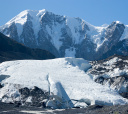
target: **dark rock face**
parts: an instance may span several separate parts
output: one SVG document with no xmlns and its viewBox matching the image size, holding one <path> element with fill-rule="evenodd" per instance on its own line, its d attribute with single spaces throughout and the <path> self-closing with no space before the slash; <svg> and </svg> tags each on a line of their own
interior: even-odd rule
<svg viewBox="0 0 128 114">
<path fill-rule="evenodd" d="M 15 60 L 26 59 L 41 59 L 39 60 L 48 59 L 52 59 L 56 57 L 47 51 L 39 49 L 32 49 L 27 47 L 22 44 L 20 44 L 13 40 L 5 36 L 1 33 L 0 34 L 0 62 L 11 60 Z"/>
<path fill-rule="evenodd" d="M 0 89 L 3 87 L 0 82 Z"/>
<path fill-rule="evenodd" d="M 22 41 L 19 41 L 27 46 L 32 48 L 36 48 L 37 46 L 36 47 L 37 43 L 35 39 L 35 35 L 32 27 L 33 27 L 32 23 L 30 19 L 31 19 L 30 15 L 28 14 L 27 22 L 23 25 L 23 31 L 20 37 L 21 39 L 20 40 Z M 31 43 L 30 44 L 30 42 L 31 42 Z"/>
<path fill-rule="evenodd" d="M 122 96 L 123 96 L 123 97 L 128 99 L 128 92 L 124 92 L 119 94 Z"/>
<path fill-rule="evenodd" d="M 16 27 L 15 23 L 11 23 L 13 24 L 8 28 L 6 28 L 1 32 L 5 33 L 3 32 L 7 32 L 7 34 L 10 34 L 11 38 L 15 40 L 15 41 L 19 41 L 19 37 L 17 31 L 17 25 Z"/>
<path fill-rule="evenodd" d="M 93 66 L 91 70 L 90 71 L 91 74 L 94 75 L 98 75 L 96 76 L 100 75 L 99 76 L 106 74 L 105 73 L 111 72 L 109 71 L 114 71 L 114 69 L 119 68 L 119 70 L 128 69 L 126 68 L 128 65 L 128 61 L 127 63 L 128 57 L 128 56 L 119 56 L 115 55 L 110 57 L 109 58 L 97 61 L 92 61 L 90 62 L 92 65 Z M 114 64 L 108 64 L 106 63 L 110 61 L 115 58 L 115 62 L 112 63 Z M 127 73 L 124 72 L 123 74 L 125 75 Z"/>
<path fill-rule="evenodd" d="M 45 99 L 49 100 L 47 99 L 49 99 L 49 95 L 48 92 L 44 92 L 44 91 L 37 87 L 32 88 L 34 89 L 29 89 L 26 87 L 19 90 L 19 91 L 21 95 L 21 100 L 22 104 L 29 106 L 32 106 L 41 107 L 41 106 L 45 108 L 47 106 L 45 104 L 47 103 L 42 101 Z M 27 100 L 30 99 L 29 101 Z"/>
<path fill-rule="evenodd" d="M 57 57 L 59 57 L 59 54 L 57 50 L 50 41 L 51 37 L 45 33 L 47 32 L 42 28 L 39 32 L 38 35 L 39 35 L 38 38 L 38 42 L 39 42 L 37 47 L 41 49 L 48 50 L 50 50 L 48 51 L 52 53 Z M 42 40 L 42 38 L 43 38 L 43 39 Z M 43 45 L 42 46 L 42 44 L 43 44 Z"/>
<path fill-rule="evenodd" d="M 95 79 L 95 82 L 99 83 L 103 85 L 104 85 L 108 84 L 109 86 L 109 87 L 113 88 L 119 92 L 120 93 L 128 92 L 128 75 L 124 75 L 122 76 L 118 76 L 110 78 L 98 77 L 100 78 Z"/>
<path fill-rule="evenodd" d="M 96 50 L 96 45 L 92 42 L 91 41 L 89 38 L 85 38 L 87 39 L 83 40 L 81 44 L 79 44 L 77 49 L 76 50 L 76 56 L 77 58 L 81 58 L 81 57 L 86 59 L 87 60 L 93 60 L 97 59 L 95 55 L 96 55 L 95 48 Z"/>
<path fill-rule="evenodd" d="M 128 45 L 127 44 L 128 40 L 123 40 L 118 42 L 117 41 L 116 45 L 113 46 L 109 51 L 105 53 L 100 57 L 101 59 L 105 58 L 109 58 L 107 57 L 117 54 L 115 55 L 120 55 L 127 56 L 128 54 Z"/>
<path fill-rule="evenodd" d="M 128 98 L 128 56 L 118 56 L 114 55 L 116 56 L 112 56 L 106 59 L 97 61 L 93 61 L 91 62 L 92 66 L 92 67 L 88 72 L 94 77 L 94 81 L 103 85 L 106 85 L 111 88 L 115 90 L 121 95 L 126 98 Z"/>
<path fill-rule="evenodd" d="M 100 55 L 100 59 L 103 59 L 108 58 L 108 57 L 118 53 L 117 51 L 120 48 L 122 47 L 119 47 L 118 48 L 117 50 L 114 50 L 113 48 L 116 46 L 116 48 L 119 42 L 120 44 L 120 41 L 119 41 L 124 31 L 125 27 L 123 24 L 118 24 L 115 22 L 114 22 L 106 29 L 105 36 L 104 38 L 108 39 L 103 43 L 98 52 L 98 55 Z"/>
</svg>

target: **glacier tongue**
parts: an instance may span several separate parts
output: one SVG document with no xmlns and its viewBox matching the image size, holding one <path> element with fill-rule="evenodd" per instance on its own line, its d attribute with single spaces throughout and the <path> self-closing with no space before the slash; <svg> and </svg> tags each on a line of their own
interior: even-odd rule
<svg viewBox="0 0 128 114">
<path fill-rule="evenodd" d="M 15 96 L 20 95 L 18 91 L 18 88 L 24 87 L 33 88 L 35 85 L 43 90 L 48 91 L 50 92 L 48 93 L 60 102 L 64 103 L 63 108 L 76 106 L 80 106 L 80 105 L 84 106 L 94 104 L 107 105 L 124 104 L 128 103 L 128 100 L 122 97 L 115 91 L 106 86 L 102 85 L 99 84 L 93 81 L 93 80 L 85 71 L 89 69 L 91 66 L 88 61 L 84 60 L 85 59 L 67 58 L 58 58 L 60 59 L 46 60 L 42 60 L 44 61 L 38 60 L 22 60 L 16 61 L 4 62 L 0 64 L 0 75 L 3 75 L 8 76 L 5 80 L 4 77 L 1 83 L 5 86 L 4 87 L 0 89 L 0 98 L 1 100 L 4 95 L 10 94 L 14 98 L 16 97 L 18 101 L 19 97 Z M 56 103 L 52 101 L 50 101 L 46 103 L 49 105 Z M 6 102 L 10 100 L 10 98 L 2 100 Z M 9 84 L 15 85 L 19 85 L 17 86 L 9 86 Z M 6 91 L 9 90 L 11 91 Z"/>
</svg>

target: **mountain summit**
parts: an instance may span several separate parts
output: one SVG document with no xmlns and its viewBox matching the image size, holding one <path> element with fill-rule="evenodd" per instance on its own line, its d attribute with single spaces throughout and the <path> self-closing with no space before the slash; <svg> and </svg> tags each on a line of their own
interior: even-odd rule
<svg viewBox="0 0 128 114">
<path fill-rule="evenodd" d="M 33 48 L 37 48 L 44 49 L 49 51 L 57 57 L 74 57 L 83 58 L 88 60 L 92 60 L 103 59 L 115 54 L 122 55 L 128 55 L 128 48 L 127 44 L 128 34 L 128 26 L 121 23 L 122 22 L 116 21 L 112 22 L 110 25 L 106 26 L 102 26 L 100 27 L 94 26 L 79 18 L 72 18 L 70 17 L 57 15 L 44 9 L 42 10 L 36 11 L 30 10 L 26 10 L 22 12 L 16 16 L 4 25 L 0 27 L 0 31 L 7 36 L 19 42 L 24 44 L 29 47 Z"/>
</svg>

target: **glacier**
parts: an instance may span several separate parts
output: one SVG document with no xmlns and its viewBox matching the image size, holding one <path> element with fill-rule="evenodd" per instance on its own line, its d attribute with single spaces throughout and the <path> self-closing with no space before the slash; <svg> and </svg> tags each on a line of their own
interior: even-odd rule
<svg viewBox="0 0 128 114">
<path fill-rule="evenodd" d="M 79 58 L 72 58 L 66 57 L 68 58 L 60 58 L 49 60 L 20 60 L 14 61 L 4 62 L 0 64 L 0 82 L 3 86 L 0 90 L 0 98 L 3 102 L 7 102 L 7 103 L 21 100 L 19 90 L 20 89 L 24 87 L 27 87 L 31 89 L 35 86 L 39 87 L 40 88 L 45 91 L 48 91 L 51 96 L 54 96 L 55 99 L 59 99 L 60 102 L 63 98 L 63 108 L 70 108 L 79 106 L 81 107 L 85 107 L 89 105 L 95 105 L 93 104 L 102 105 L 115 105 L 122 104 L 120 105 L 127 104 L 128 100 L 119 95 L 119 93 L 105 85 L 102 85 L 94 81 L 92 76 L 87 73 L 92 66 L 89 62 L 89 61 Z M 46 100 L 47 102 L 47 106 L 51 106 L 54 108 L 58 108 L 52 100 Z M 31 98 L 29 97 L 27 101 L 31 103 Z M 4 98 L 2 97 L 8 94 L 8 98 Z"/>
</svg>

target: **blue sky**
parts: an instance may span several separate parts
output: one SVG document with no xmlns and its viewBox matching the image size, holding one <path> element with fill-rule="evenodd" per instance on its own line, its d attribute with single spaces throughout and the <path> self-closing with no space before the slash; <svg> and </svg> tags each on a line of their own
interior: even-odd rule
<svg viewBox="0 0 128 114">
<path fill-rule="evenodd" d="M 113 21 L 117 21 L 116 20 L 120 21 L 125 24 L 128 25 L 128 0 L 1 0 L 0 3 L 0 26 L 3 25 L 12 18 L 18 14 L 22 11 L 27 9 L 36 10 L 47 9 L 47 10 L 56 14 L 69 16 L 70 17 L 79 17 L 83 19 L 93 25 L 98 26 L 99 26 L 103 24 L 109 24 Z"/>
</svg>

